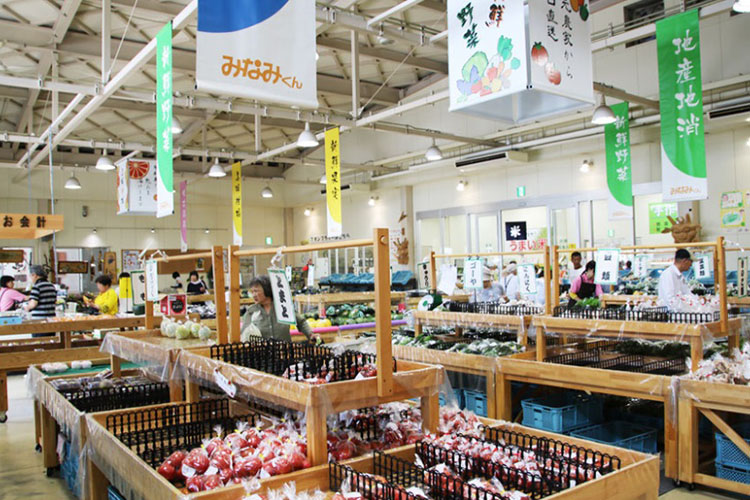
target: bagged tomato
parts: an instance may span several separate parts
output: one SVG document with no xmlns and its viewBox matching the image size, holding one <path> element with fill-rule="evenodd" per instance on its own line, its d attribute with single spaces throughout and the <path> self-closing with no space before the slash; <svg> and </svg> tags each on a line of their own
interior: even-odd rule
<svg viewBox="0 0 750 500">
<path fill-rule="evenodd" d="M 244 438 L 246 441 L 249 447 L 253 448 L 257 448 L 261 444 L 263 437 L 258 429 L 252 428 L 243 433 Z"/>
<path fill-rule="evenodd" d="M 245 448 L 249 446 L 247 441 L 241 434 L 237 433 L 232 433 L 225 438 L 225 443 L 229 445 L 232 450 L 237 450 Z"/>
<path fill-rule="evenodd" d="M 176 451 L 167 458 L 165 462 L 170 464 L 178 471 L 181 466 L 183 461 L 186 456 L 185 452 L 181 451 Z"/>
<path fill-rule="evenodd" d="M 226 449 L 217 449 L 211 457 L 210 461 L 210 465 L 215 467 L 220 470 L 223 469 L 231 468 L 232 456 L 232 452 Z"/>
<path fill-rule="evenodd" d="M 280 475 L 287 474 L 293 471 L 292 465 L 289 459 L 283 456 L 274 458 L 271 462 L 272 462 L 276 470 L 276 475 Z"/>
<path fill-rule="evenodd" d="M 219 475 L 213 474 L 215 475 L 211 475 L 205 476 L 204 481 L 204 491 L 212 490 L 224 486 Z"/>
<path fill-rule="evenodd" d="M 356 446 L 352 441 L 348 440 L 339 441 L 335 446 L 331 454 L 336 461 L 346 460 L 352 458 L 356 453 Z"/>
<path fill-rule="evenodd" d="M 186 481 L 186 487 L 188 491 L 192 493 L 199 492 L 204 490 L 204 476 L 191 476 Z"/>
<path fill-rule="evenodd" d="M 302 454 L 298 451 L 294 451 L 287 457 L 294 471 L 295 470 L 299 470 L 309 468 L 311 465 L 306 456 Z"/>
<path fill-rule="evenodd" d="M 234 479 L 234 472 L 232 468 L 225 468 L 219 470 L 219 476 L 221 480 L 222 483 L 225 484 L 229 482 Z"/>
<path fill-rule="evenodd" d="M 171 482 L 175 481 L 179 475 L 178 471 L 166 460 L 156 471 L 166 479 Z"/>
<path fill-rule="evenodd" d="M 180 471 L 183 477 L 188 478 L 195 476 L 197 474 L 202 474 L 209 468 L 209 459 L 205 451 L 200 448 L 196 448 L 189 453 L 187 457 L 182 461 L 182 465 Z"/>
<path fill-rule="evenodd" d="M 218 447 L 224 446 L 223 440 L 219 437 L 214 437 L 205 444 L 205 450 L 209 457 L 211 456 Z"/>
<path fill-rule="evenodd" d="M 235 475 L 240 478 L 254 477 L 260 470 L 263 464 L 258 458 L 250 457 L 242 458 L 235 461 L 234 468 Z"/>
</svg>

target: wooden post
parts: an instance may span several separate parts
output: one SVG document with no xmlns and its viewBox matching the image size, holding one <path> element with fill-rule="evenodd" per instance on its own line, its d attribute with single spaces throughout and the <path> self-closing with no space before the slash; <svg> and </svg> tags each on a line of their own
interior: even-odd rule
<svg viewBox="0 0 750 500">
<path fill-rule="evenodd" d="M 230 283 L 229 287 L 230 297 L 229 334 L 229 342 L 240 342 L 241 335 L 240 328 L 240 257 L 235 255 L 234 252 L 239 250 L 239 246 L 231 245 L 228 251 L 229 267 Z"/>
<path fill-rule="evenodd" d="M 552 272 L 550 264 L 551 263 L 550 254 L 551 248 L 545 248 L 544 257 L 544 272 L 545 280 L 544 278 L 545 294 L 545 315 L 550 315 L 552 311 L 552 288 L 550 285 L 552 278 Z"/>
<path fill-rule="evenodd" d="M 495 376 L 494 371 L 489 370 L 486 375 L 486 386 L 487 408 L 487 417 L 491 419 L 496 419 L 497 404 L 496 401 Z"/>
<path fill-rule="evenodd" d="M 200 397 L 200 386 L 197 384 L 188 380 L 185 380 L 185 399 L 187 403 L 194 403 L 199 401 Z"/>
<path fill-rule="evenodd" d="M 373 232 L 373 252 L 375 268 L 375 312 L 376 332 L 377 374 L 378 396 L 383 397 L 393 395 L 393 370 L 392 341 L 390 275 L 390 244 L 388 229 L 376 228 Z"/>
<path fill-rule="evenodd" d="M 560 305 L 559 304 L 560 289 L 559 286 L 560 280 L 559 257 L 559 249 L 557 245 L 554 245 L 552 249 L 552 267 L 553 271 L 552 276 L 552 281 L 550 291 L 552 298 L 551 310 Z"/>
<path fill-rule="evenodd" d="M 145 304 L 145 328 L 149 330 L 154 329 L 155 327 L 154 309 L 154 305 L 152 301 L 146 299 Z"/>
<path fill-rule="evenodd" d="M 434 434 L 437 432 L 440 418 L 439 413 L 439 401 L 438 394 L 436 393 L 429 396 L 424 396 L 420 398 L 420 404 L 422 419 L 422 424 L 423 430 Z"/>
<path fill-rule="evenodd" d="M 41 425 L 42 443 L 43 463 L 44 467 L 49 469 L 58 465 L 58 459 L 56 451 L 57 435 L 56 422 L 47 409 L 42 404 L 41 409 Z"/>
<path fill-rule="evenodd" d="M 214 280 L 214 289 L 216 308 L 217 331 L 218 343 L 223 344 L 228 343 L 228 336 L 227 313 L 225 287 L 223 251 L 223 246 L 212 246 L 212 265 Z"/>
<path fill-rule="evenodd" d="M 437 290 L 437 284 L 436 265 L 435 252 L 431 250 L 430 255 L 430 286 L 431 290 L 434 294 Z"/>
<path fill-rule="evenodd" d="M 117 378 L 121 377 L 121 358 L 114 355 L 110 355 L 110 369 L 112 373 L 113 377 Z"/>
<path fill-rule="evenodd" d="M 87 482 L 87 493 L 86 498 L 89 500 L 108 500 L 108 490 L 109 482 L 105 475 L 101 471 L 94 463 L 90 457 L 87 456 L 85 466 L 87 470 L 86 478 Z"/>
<path fill-rule="evenodd" d="M 495 391 L 496 409 L 496 419 L 510 421 L 512 417 L 512 402 L 511 385 L 509 381 L 502 372 L 500 365 L 498 363 L 496 371 Z"/>
<path fill-rule="evenodd" d="M 7 412 L 9 407 L 8 398 L 7 371 L 1 369 L 0 374 L 0 412 Z"/>
<path fill-rule="evenodd" d="M 313 466 L 321 465 L 326 463 L 328 459 L 327 442 L 327 426 L 326 415 L 322 407 L 318 406 L 308 406 L 306 414 L 307 421 L 306 422 L 307 438 L 308 442 L 307 447 L 308 459 Z"/>
<path fill-rule="evenodd" d="M 715 252 L 717 264 L 714 271 L 715 281 L 715 293 L 719 295 L 720 303 L 720 313 L 721 333 L 728 335 L 728 346 L 731 352 L 734 347 L 739 347 L 739 333 L 735 332 L 729 336 L 728 327 L 728 303 L 726 273 L 726 252 L 724 246 L 724 236 L 719 236 L 717 240 Z"/>
<path fill-rule="evenodd" d="M 35 437 L 35 444 L 41 447 L 42 444 L 41 439 L 42 432 L 41 429 L 41 403 L 34 399 L 32 399 L 33 403 L 34 411 Z"/>
<path fill-rule="evenodd" d="M 698 432 L 698 412 L 692 401 L 687 397 L 679 397 L 678 402 L 679 444 L 678 444 L 680 456 L 679 461 L 679 479 L 684 482 L 691 484 L 693 483 L 694 475 L 698 470 L 699 461 L 698 450 L 699 433 Z"/>
<path fill-rule="evenodd" d="M 665 476 L 674 479 L 679 479 L 678 462 L 679 462 L 678 451 L 677 405 L 678 389 L 676 383 L 671 385 L 664 399 L 664 456 Z"/>
</svg>

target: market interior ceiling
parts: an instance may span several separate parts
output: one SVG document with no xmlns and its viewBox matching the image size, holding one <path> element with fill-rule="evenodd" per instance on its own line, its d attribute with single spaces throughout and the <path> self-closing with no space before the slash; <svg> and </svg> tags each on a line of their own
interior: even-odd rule
<svg viewBox="0 0 750 500">
<path fill-rule="evenodd" d="M 519 127 L 497 126 L 497 133 L 484 137 L 461 136 L 444 130 L 409 127 L 391 120 L 400 113 L 437 102 L 447 106 L 448 66 L 445 0 L 337 0 L 317 3 L 317 60 L 319 110 L 299 110 L 197 92 L 194 88 L 196 25 L 196 13 L 187 16 L 174 38 L 175 115 L 184 131 L 175 137 L 175 170 L 198 178 L 204 175 L 218 156 L 226 168 L 232 159 L 243 159 L 243 176 L 280 179 L 293 165 L 311 166 L 310 183 L 315 183 L 321 172 L 322 156 L 318 148 L 298 149 L 294 142 L 308 120 L 316 133 L 333 123 L 349 128 L 370 128 L 373 134 L 385 132 L 439 139 L 450 157 L 513 145 L 532 139 L 587 128 L 587 121 L 575 115 Z M 107 99 L 97 99 L 156 34 L 165 22 L 185 12 L 190 0 L 11 0 L 0 2 L 0 166 L 18 166 L 15 182 L 25 177 L 28 168 L 48 164 L 44 144 L 36 144 L 49 128 L 54 116 L 71 111 L 56 129 L 65 133 L 54 142 L 54 165 L 92 167 L 106 147 L 114 159 L 134 150 L 151 157 L 155 141 L 155 62 L 153 57 L 122 80 Z M 393 151 L 364 165 L 343 165 L 345 171 L 363 172 L 375 176 L 401 170 L 425 160 L 416 152 Z M 670 10 L 592 34 L 595 51 L 629 40 L 628 34 L 651 25 Z M 658 102 L 621 91 L 609 82 L 595 82 L 596 89 L 615 98 L 629 100 L 645 117 L 658 112 Z M 687 2 L 719 12 L 731 9 L 732 0 Z M 621 0 L 592 0 L 591 13 L 618 4 Z M 358 81 L 359 100 L 352 98 Z M 33 146 L 38 149 L 30 155 L 27 149 Z"/>
</svg>

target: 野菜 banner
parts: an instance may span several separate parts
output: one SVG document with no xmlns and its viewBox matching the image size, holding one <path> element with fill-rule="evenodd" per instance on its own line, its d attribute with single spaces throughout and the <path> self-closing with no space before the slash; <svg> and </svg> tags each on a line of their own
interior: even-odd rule
<svg viewBox="0 0 750 500">
<path fill-rule="evenodd" d="M 341 161 L 340 152 L 340 140 L 338 127 L 325 131 L 325 157 L 326 179 L 327 221 L 327 234 L 329 238 L 341 236 L 342 232 L 341 193 L 340 165 Z"/>
<path fill-rule="evenodd" d="M 156 56 L 157 70 L 156 95 L 157 117 L 157 192 L 156 217 L 165 217 L 173 214 L 174 210 L 173 179 L 173 168 L 172 105 L 172 26 L 170 21 L 157 33 L 157 52 Z"/>
<path fill-rule="evenodd" d="M 315 29 L 315 2 L 307 0 L 199 0 L 196 66 L 196 78 L 197 88 L 202 91 L 310 108 L 318 108 L 317 87 Z"/>
<path fill-rule="evenodd" d="M 628 107 L 628 102 L 622 102 L 611 107 L 616 119 L 614 123 L 605 125 L 605 135 L 608 199 L 608 220 L 633 219 L 632 171 Z"/>
<path fill-rule="evenodd" d="M 664 201 L 702 200 L 708 198 L 707 185 L 700 47 L 698 10 L 693 10 L 669 17 L 656 23 L 659 76 L 661 127 L 662 195 Z"/>
</svg>

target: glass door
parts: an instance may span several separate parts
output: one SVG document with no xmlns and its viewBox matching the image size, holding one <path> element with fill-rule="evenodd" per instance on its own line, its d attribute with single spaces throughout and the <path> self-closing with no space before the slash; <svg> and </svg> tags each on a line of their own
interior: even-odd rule
<svg viewBox="0 0 750 500">
<path fill-rule="evenodd" d="M 470 215 L 471 231 L 471 252 L 481 253 L 498 251 L 499 246 L 498 227 L 498 216 L 497 212 L 488 212 L 490 213 L 474 214 Z"/>
</svg>

